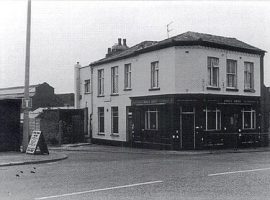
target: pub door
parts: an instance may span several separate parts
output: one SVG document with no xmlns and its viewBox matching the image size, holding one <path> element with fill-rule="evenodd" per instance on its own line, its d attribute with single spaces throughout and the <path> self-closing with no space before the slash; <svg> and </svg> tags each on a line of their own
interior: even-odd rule
<svg viewBox="0 0 270 200">
<path fill-rule="evenodd" d="M 195 112 L 194 108 L 187 110 L 183 109 L 183 106 L 181 109 L 180 121 L 181 133 L 181 143 L 182 149 L 195 149 L 195 135 L 194 137 L 195 129 Z"/>
</svg>

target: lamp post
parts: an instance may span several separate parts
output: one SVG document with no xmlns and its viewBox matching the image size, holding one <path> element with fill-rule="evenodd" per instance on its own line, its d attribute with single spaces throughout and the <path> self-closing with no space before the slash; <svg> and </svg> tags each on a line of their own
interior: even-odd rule
<svg viewBox="0 0 270 200">
<path fill-rule="evenodd" d="M 26 152 L 27 147 L 28 143 L 29 131 L 29 106 L 30 101 L 29 94 L 29 82 L 30 62 L 30 45 L 31 25 L 31 0 L 28 0 L 27 17 L 27 23 L 26 42 L 26 48 L 25 67 L 25 76 L 24 95 L 24 101 L 21 103 L 23 103 L 24 111 L 23 128 L 22 151 L 25 152 Z"/>
</svg>

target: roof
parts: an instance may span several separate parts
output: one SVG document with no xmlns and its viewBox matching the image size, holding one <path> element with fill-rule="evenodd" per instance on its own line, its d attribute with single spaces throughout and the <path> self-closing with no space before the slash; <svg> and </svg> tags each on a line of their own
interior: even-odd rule
<svg viewBox="0 0 270 200">
<path fill-rule="evenodd" d="M 21 87 L 14 87 L 4 88 L 0 88 L 0 99 L 13 98 L 11 99 L 18 98 L 23 98 L 24 96 L 24 86 L 19 86 Z M 35 94 L 36 88 L 39 85 L 32 85 L 30 86 L 29 87 L 29 96 L 31 97 Z"/>
<path fill-rule="evenodd" d="M 235 38 L 219 36 L 189 31 L 179 35 L 160 41 L 146 41 L 142 42 L 119 53 L 106 58 L 101 59 L 90 64 L 90 66 L 94 66 L 114 61 L 130 57 L 135 56 L 139 54 L 173 46 L 203 46 L 216 48 L 223 49 L 232 50 L 242 52 L 257 54 L 261 55 L 265 53 L 265 51 L 258 48 L 250 45 L 239 40 Z"/>
<path fill-rule="evenodd" d="M 24 86 L 18 86 L 16 87 L 0 88 L 0 99 L 6 99 L 10 98 L 12 99 L 23 98 L 24 96 Z M 36 89 L 36 88 L 40 86 L 40 85 L 47 84 L 46 82 L 45 82 L 41 84 L 31 85 L 29 87 L 29 96 L 31 97 L 35 95 Z"/>
</svg>

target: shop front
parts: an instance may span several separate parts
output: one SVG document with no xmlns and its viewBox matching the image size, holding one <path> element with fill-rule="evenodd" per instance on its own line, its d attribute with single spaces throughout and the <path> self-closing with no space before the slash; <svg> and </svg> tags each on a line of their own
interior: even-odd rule
<svg viewBox="0 0 270 200">
<path fill-rule="evenodd" d="M 256 97 L 224 95 L 196 94 L 188 94 L 186 95 L 168 95 L 145 97 L 132 97 L 131 102 L 130 113 L 132 113 L 132 117 L 129 116 L 129 121 L 132 121 L 130 129 L 132 145 L 152 148 L 153 147 L 179 150 L 184 149 L 223 148 L 236 148 L 248 146 L 259 146 L 268 144 L 268 139 L 267 135 L 261 132 L 260 98 Z"/>
</svg>

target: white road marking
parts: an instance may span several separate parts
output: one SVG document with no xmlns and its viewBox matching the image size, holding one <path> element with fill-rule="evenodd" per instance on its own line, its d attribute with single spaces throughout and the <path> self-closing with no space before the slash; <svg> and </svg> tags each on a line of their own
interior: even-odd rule
<svg viewBox="0 0 270 200">
<path fill-rule="evenodd" d="M 225 172 L 212 174 L 208 174 L 208 176 L 214 176 L 225 175 L 230 174 L 241 173 L 252 172 L 259 171 L 270 170 L 270 168 L 261 168 L 259 169 L 244 170 L 238 171 Z"/>
<path fill-rule="evenodd" d="M 154 184 L 158 183 L 162 183 L 164 181 L 149 181 L 151 182 L 147 182 L 132 184 L 120 186 L 111 187 L 98 189 L 95 189 L 87 191 L 78 192 L 63 194 L 59 195 L 51 196 L 36 198 L 34 199 L 37 200 L 49 199 L 56 198 L 69 196 L 76 195 L 90 193 L 102 191 L 104 191 L 118 189 L 124 188 L 133 187 L 144 185 Z"/>
</svg>

